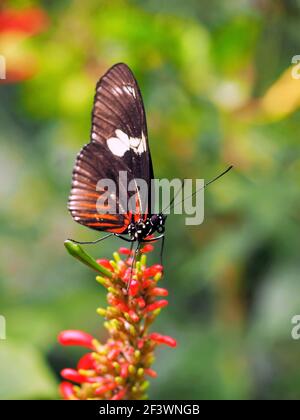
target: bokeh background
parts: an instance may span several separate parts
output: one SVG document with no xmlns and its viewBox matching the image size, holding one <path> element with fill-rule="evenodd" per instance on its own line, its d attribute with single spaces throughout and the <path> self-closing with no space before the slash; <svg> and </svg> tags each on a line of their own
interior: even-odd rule
<svg viewBox="0 0 300 420">
<path fill-rule="evenodd" d="M 70 257 L 63 247 L 64 239 L 95 240 L 98 234 L 74 223 L 66 209 L 72 168 L 76 153 L 89 140 L 90 116 L 96 80 L 114 63 L 123 61 L 132 67 L 140 84 L 146 107 L 152 153 L 157 177 L 210 178 L 232 163 L 236 169 L 207 190 L 205 197 L 205 223 L 198 227 L 186 227 L 182 216 L 172 215 L 168 221 L 165 255 L 166 273 L 164 284 L 170 291 L 170 306 L 162 312 L 156 330 L 176 337 L 179 344 L 176 350 L 165 348 L 159 350 L 155 367 L 160 376 L 153 381 L 149 395 L 154 399 L 282 399 L 300 398 L 300 342 L 291 339 L 291 317 L 300 312 L 299 217 L 299 183 L 300 81 L 292 77 L 292 57 L 300 52 L 300 0 L 201 1 L 197 0 L 80 0 L 42 1 L 0 1 L 0 54 L 7 59 L 7 78 L 0 84 L 0 313 L 7 319 L 7 341 L 0 341 L 0 399 L 58 399 L 59 369 L 74 366 L 79 354 L 56 344 L 57 333 L 63 329 L 83 329 L 100 337 L 105 337 L 101 319 L 95 314 L 95 308 L 104 303 L 105 295 L 95 281 L 93 272 Z M 116 238 L 88 249 L 97 258 L 109 257 L 120 244 Z M 158 250 L 150 259 L 158 262 Z"/>
</svg>

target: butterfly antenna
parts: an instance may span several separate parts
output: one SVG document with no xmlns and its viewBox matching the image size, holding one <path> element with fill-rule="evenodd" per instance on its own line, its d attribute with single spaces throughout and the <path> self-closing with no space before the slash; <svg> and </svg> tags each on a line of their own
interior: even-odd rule
<svg viewBox="0 0 300 420">
<path fill-rule="evenodd" d="M 231 165 L 224 171 L 220 174 L 215 177 L 206 183 L 205 183 L 203 187 L 200 188 L 193 193 L 187 197 L 186 196 L 183 200 L 176 204 L 174 205 L 176 206 L 179 204 L 183 203 L 185 200 L 194 196 L 200 191 L 205 188 L 209 185 L 216 181 L 222 177 L 227 173 L 233 168 L 233 165 Z M 174 202 L 174 199 L 173 199 L 169 206 L 167 208 L 171 206 Z"/>
<path fill-rule="evenodd" d="M 160 253 L 160 262 L 162 267 L 164 266 L 163 263 L 164 245 L 165 247 L 165 236 L 163 236 L 162 239 L 162 241 Z"/>
<path fill-rule="evenodd" d="M 182 184 L 181 187 L 176 193 L 172 199 L 169 204 L 166 208 L 162 210 L 162 214 L 163 213 L 169 208 L 171 208 L 172 204 L 173 205 L 175 200 L 179 194 L 183 189 L 185 181 L 186 180 L 182 180 L 181 183 Z"/>
<path fill-rule="evenodd" d="M 69 239 L 67 240 L 71 241 L 76 244 L 84 245 L 91 244 L 95 244 L 100 242 L 106 239 L 111 236 L 113 236 L 113 233 L 111 233 L 101 238 L 94 241 L 83 242 L 77 241 L 73 239 Z"/>
</svg>

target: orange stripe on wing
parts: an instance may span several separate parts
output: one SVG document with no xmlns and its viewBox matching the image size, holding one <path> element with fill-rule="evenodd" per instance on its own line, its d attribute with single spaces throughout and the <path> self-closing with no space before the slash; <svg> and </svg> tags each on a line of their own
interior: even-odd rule
<svg viewBox="0 0 300 420">
<path fill-rule="evenodd" d="M 94 193 L 86 193 L 82 192 L 78 193 L 77 192 L 73 192 L 72 194 L 75 198 L 76 196 L 81 197 L 89 197 L 98 199 L 100 196 L 100 194 Z"/>
<path fill-rule="evenodd" d="M 100 219 L 104 221 L 107 220 L 114 220 L 118 221 L 118 217 L 114 215 L 107 214 L 93 213 L 83 213 L 78 211 L 76 214 L 77 217 L 84 217 L 89 218 Z"/>
<path fill-rule="evenodd" d="M 114 233 L 123 233 L 127 228 L 127 224 L 126 226 L 118 227 L 113 227 L 115 226 L 110 224 L 96 223 L 87 223 L 84 225 L 91 227 L 99 227 L 104 229 L 109 232 Z"/>
<path fill-rule="evenodd" d="M 87 209 L 89 208 L 95 210 L 96 208 L 96 207 L 95 203 L 91 204 L 90 204 L 86 202 L 79 202 L 73 203 L 72 200 L 69 204 L 69 206 L 73 211 L 73 206 L 75 211 L 76 209 L 80 210 L 85 208 Z"/>
</svg>

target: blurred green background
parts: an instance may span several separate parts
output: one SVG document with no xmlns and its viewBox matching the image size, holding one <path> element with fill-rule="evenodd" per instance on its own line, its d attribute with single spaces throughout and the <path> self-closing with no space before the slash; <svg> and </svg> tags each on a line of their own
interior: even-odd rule
<svg viewBox="0 0 300 420">
<path fill-rule="evenodd" d="M 140 84 L 147 112 L 151 148 L 157 177 L 210 178 L 232 163 L 236 169 L 207 190 L 205 197 L 205 223 L 200 226 L 185 227 L 183 216 L 172 215 L 168 220 L 165 255 L 166 273 L 164 284 L 170 291 L 170 305 L 162 313 L 154 330 L 176 337 L 178 349 L 159 348 L 155 367 L 160 376 L 153 381 L 149 394 L 152 399 L 253 399 L 300 398 L 300 342 L 291 339 L 291 317 L 300 312 L 299 217 L 300 147 L 300 81 L 292 78 L 291 58 L 299 53 L 300 0 L 201 1 L 197 0 L 62 0 L 58 1 L 0 1 L 0 54 L 7 59 L 7 79 L 0 84 L 0 260 L 0 312 L 7 320 L 7 341 L 0 341 L 0 399 L 29 398 L 58 398 L 59 369 L 74 366 L 80 353 L 56 345 L 57 332 L 64 329 L 82 329 L 104 338 L 103 322 L 95 313 L 96 307 L 104 303 L 105 295 L 95 281 L 93 272 L 68 256 L 63 246 L 64 239 L 95 240 L 98 234 L 74 223 L 66 208 L 74 159 L 81 146 L 89 141 L 90 115 L 96 80 L 114 63 L 124 61 L 133 69 Z M 115 238 L 87 249 L 97 258 L 109 257 L 120 244 Z M 150 257 L 153 262 L 159 261 L 158 250 Z"/>
</svg>

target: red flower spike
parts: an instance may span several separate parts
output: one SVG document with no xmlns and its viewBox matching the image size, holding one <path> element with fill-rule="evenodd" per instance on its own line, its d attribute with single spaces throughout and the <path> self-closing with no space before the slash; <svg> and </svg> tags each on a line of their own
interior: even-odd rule
<svg viewBox="0 0 300 420">
<path fill-rule="evenodd" d="M 96 261 L 112 272 L 112 280 L 102 276 L 103 283 L 108 282 L 109 290 L 107 295 L 108 307 L 101 311 L 106 318 L 104 323 L 109 335 L 108 340 L 103 344 L 98 343 L 92 336 L 81 331 L 72 330 L 62 332 L 59 336 L 59 342 L 64 345 L 73 345 L 86 347 L 94 351 L 83 356 L 78 362 L 77 369 L 63 369 L 62 374 L 63 378 L 71 382 L 64 382 L 61 386 L 61 393 L 64 399 L 129 400 L 145 399 L 145 389 L 148 385 L 147 377 L 155 378 L 157 374 L 151 367 L 154 360 L 154 351 L 157 345 L 164 344 L 172 347 L 176 347 L 176 342 L 173 338 L 157 333 L 149 333 L 149 328 L 155 319 L 152 312 L 167 305 L 168 301 L 164 299 L 154 301 L 155 297 L 164 297 L 168 295 L 167 289 L 157 287 L 158 274 L 162 272 L 162 266 L 157 264 L 150 267 L 145 267 L 146 260 L 144 256 L 138 271 L 135 263 L 132 267 L 132 258 L 128 258 L 130 251 L 126 248 L 121 248 L 118 255 L 114 254 L 115 263 L 101 259 Z M 147 244 L 143 250 L 150 252 L 153 248 Z M 131 284 L 127 294 L 127 285 L 130 280 Z M 120 261 L 120 255 L 124 255 L 124 259 Z M 76 387 L 71 384 L 76 382 Z M 156 311 L 157 316 L 160 311 Z"/>
<path fill-rule="evenodd" d="M 171 347 L 176 347 L 177 345 L 177 344 L 176 340 L 169 336 L 162 335 L 158 333 L 151 333 L 149 336 L 149 338 L 158 344 L 163 344 L 167 345 Z"/>
<path fill-rule="evenodd" d="M 146 312 L 151 312 L 157 309 L 162 308 L 168 305 L 168 301 L 166 300 L 161 300 L 154 303 L 148 305 L 145 309 Z"/>
<path fill-rule="evenodd" d="M 73 386 L 71 383 L 67 382 L 62 382 L 59 387 L 60 394 L 62 395 L 63 399 L 68 400 L 70 400 L 79 399 L 75 397 L 74 392 Z"/>
<path fill-rule="evenodd" d="M 84 332 L 77 330 L 67 330 L 62 332 L 61 332 L 58 337 L 58 341 L 61 345 L 68 346 L 80 346 L 88 348 L 94 350 L 94 346 L 93 344 L 94 338 L 90 335 Z"/>
</svg>

